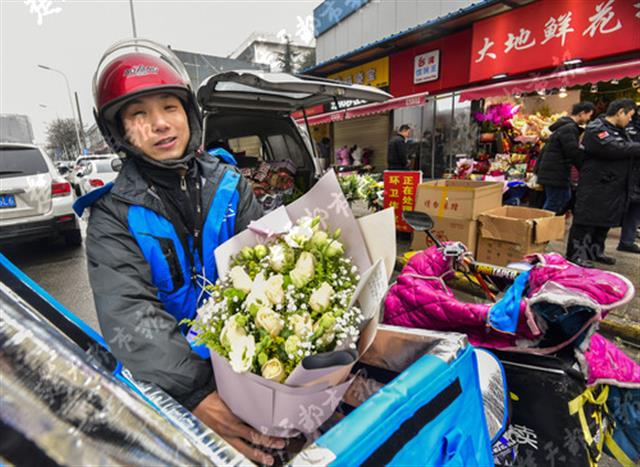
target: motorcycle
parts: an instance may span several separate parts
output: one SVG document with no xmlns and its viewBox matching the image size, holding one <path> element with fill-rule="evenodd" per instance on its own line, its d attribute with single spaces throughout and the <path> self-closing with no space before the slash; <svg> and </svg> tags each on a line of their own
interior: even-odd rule
<svg viewBox="0 0 640 467">
<path fill-rule="evenodd" d="M 521 445 L 520 454 L 540 462 L 550 462 L 544 447 L 556 449 L 568 464 L 598 463 L 605 442 L 609 451 L 624 461 L 637 461 L 640 444 L 637 404 L 640 400 L 640 366 L 609 341 L 596 332 L 598 324 L 611 310 L 627 305 L 636 293 L 633 284 L 624 276 L 611 272 L 577 266 L 558 254 L 536 254 L 525 257 L 523 262 L 502 267 L 476 262 L 464 245 L 458 242 L 441 243 L 430 233 L 434 223 L 426 213 L 405 212 L 405 219 L 417 232 L 425 232 L 435 245 L 412 256 L 385 297 L 384 323 L 447 332 L 464 332 L 473 345 L 492 350 L 505 365 L 509 389 L 515 396 L 512 424 L 534 432 L 537 442 L 531 442 L 531 432 Z M 488 302 L 474 303 L 458 299 L 448 284 L 457 274 L 483 293 Z M 563 438 L 565 428 L 571 433 L 577 429 L 580 436 L 569 447 Z M 610 407 L 620 407 L 621 398 L 629 404 L 615 413 Z M 559 422 L 560 430 L 549 429 L 551 419 Z M 544 383 L 544 375 L 562 376 Z M 557 396 L 557 405 L 551 402 Z"/>
</svg>

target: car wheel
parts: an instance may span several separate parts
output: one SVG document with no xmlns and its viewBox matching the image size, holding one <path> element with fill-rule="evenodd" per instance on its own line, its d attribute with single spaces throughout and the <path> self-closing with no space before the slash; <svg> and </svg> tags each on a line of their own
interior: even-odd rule
<svg viewBox="0 0 640 467">
<path fill-rule="evenodd" d="M 76 247 L 78 247 L 82 245 L 82 236 L 81 232 L 78 228 L 77 230 L 73 230 L 65 233 L 64 238 L 66 245 Z"/>
</svg>

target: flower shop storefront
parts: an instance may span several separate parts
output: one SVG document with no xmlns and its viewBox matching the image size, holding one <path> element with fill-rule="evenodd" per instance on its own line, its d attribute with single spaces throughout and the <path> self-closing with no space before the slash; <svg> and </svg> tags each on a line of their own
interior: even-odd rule
<svg viewBox="0 0 640 467">
<path fill-rule="evenodd" d="M 597 114 L 603 113 L 612 100 L 625 97 L 640 101 L 640 62 L 637 58 L 640 47 L 640 21 L 630 2 L 609 1 L 602 5 L 597 0 L 587 0 L 582 2 L 542 0 L 513 11 L 474 23 L 468 81 L 478 83 L 459 92 L 460 102 L 472 106 L 471 123 L 477 136 L 470 152 L 457 155 L 452 176 L 461 179 L 504 181 L 514 187 L 534 186 L 532 173 L 545 142 L 550 135 L 549 126 L 562 116 L 570 114 L 573 105 L 582 101 L 594 102 Z M 520 200 L 508 200 L 516 204 Z M 597 14 L 606 10 L 606 15 Z"/>
<path fill-rule="evenodd" d="M 383 53 L 388 57 L 388 90 L 397 100 L 421 95 L 421 102 L 414 105 L 393 106 L 388 114 L 387 135 L 382 126 L 369 125 L 356 114 L 358 107 L 314 116 L 309 122 L 330 126 L 328 133 L 334 144 L 336 133 L 343 140 L 359 133 L 368 139 L 373 127 L 379 139 L 391 137 L 401 124 L 409 124 L 413 130 L 410 153 L 416 156 L 413 168 L 421 170 L 426 179 L 495 177 L 499 179 L 527 181 L 549 132 L 548 127 L 562 115 L 570 113 L 573 104 L 585 100 L 594 102 L 600 114 L 611 100 L 622 97 L 638 98 L 638 53 L 640 49 L 640 19 L 633 4 L 619 0 L 539 0 L 503 13 L 481 16 L 468 11 L 456 18 L 457 27 L 450 27 L 447 19 L 438 19 L 411 32 L 398 34 L 370 47 L 317 66 L 313 73 L 343 79 L 339 70 L 343 63 L 356 62 L 362 57 L 376 57 Z M 381 172 L 386 165 L 383 143 L 378 140 L 377 145 L 384 153 L 375 155 L 374 172 Z M 339 146 L 333 145 L 332 157 Z"/>
</svg>

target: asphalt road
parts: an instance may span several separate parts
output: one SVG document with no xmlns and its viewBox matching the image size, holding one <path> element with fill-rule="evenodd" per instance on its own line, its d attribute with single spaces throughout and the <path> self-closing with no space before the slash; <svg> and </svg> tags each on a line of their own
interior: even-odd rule
<svg viewBox="0 0 640 467">
<path fill-rule="evenodd" d="M 63 240 L 43 240 L 34 242 L 24 243 L 10 246 L 0 247 L 0 252 L 6 256 L 28 276 L 77 316 L 94 329 L 99 331 L 94 304 L 87 273 L 85 247 L 69 247 L 65 245 Z"/>
</svg>

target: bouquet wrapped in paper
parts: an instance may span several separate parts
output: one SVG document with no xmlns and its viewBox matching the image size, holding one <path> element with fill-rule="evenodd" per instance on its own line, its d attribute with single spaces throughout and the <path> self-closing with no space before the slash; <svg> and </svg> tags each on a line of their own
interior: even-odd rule
<svg viewBox="0 0 640 467">
<path fill-rule="evenodd" d="M 289 206 L 280 208 L 251 225 L 249 229 L 220 246 L 215 253 L 220 279 L 209 289 L 210 297 L 199 310 L 191 332 L 197 343 L 206 344 L 210 350 L 219 395 L 236 415 L 263 433 L 283 437 L 295 436 L 301 432 L 312 432 L 331 416 L 351 381 L 349 372 L 374 337 L 377 324 L 377 314 L 388 280 L 383 260 L 371 261 L 383 256 L 383 244 L 393 243 L 393 212 L 383 212 L 360 221 L 385 224 L 389 232 L 380 234 L 369 248 L 359 222 L 352 216 L 334 173 L 324 176 L 309 193 Z M 387 263 L 394 260 L 386 251 Z"/>
</svg>

